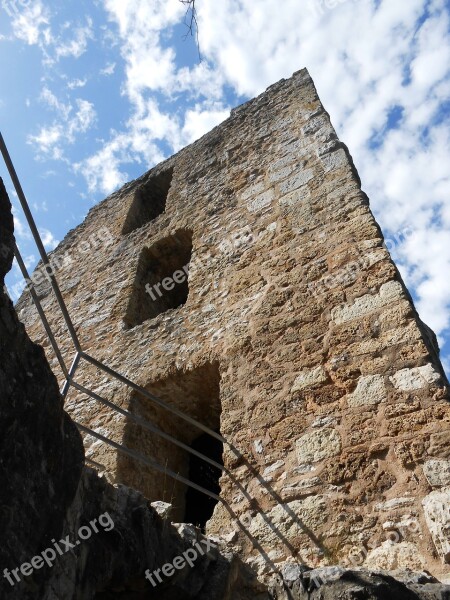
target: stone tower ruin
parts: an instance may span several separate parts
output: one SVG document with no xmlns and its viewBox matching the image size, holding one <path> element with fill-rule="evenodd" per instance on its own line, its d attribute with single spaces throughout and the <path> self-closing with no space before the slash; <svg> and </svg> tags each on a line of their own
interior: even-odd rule
<svg viewBox="0 0 450 600">
<path fill-rule="evenodd" d="M 445 575 L 450 557 L 450 412 L 446 383 L 434 334 L 422 323 L 385 245 L 347 148 L 339 141 L 306 69 L 270 87 L 262 95 L 232 111 L 230 118 L 200 139 L 93 207 L 82 225 L 71 231 L 51 256 L 59 284 L 83 346 L 92 355 L 223 436 L 238 451 L 238 455 L 90 366 L 83 365 L 77 377 L 111 402 L 154 423 L 165 432 L 223 463 L 230 473 L 220 476 L 212 469 L 201 469 L 187 453 L 72 389 L 64 407 L 75 420 L 122 445 L 148 455 L 175 472 L 215 489 L 247 532 L 243 532 L 224 505 L 201 500 L 194 492 L 92 438 L 85 437 L 86 457 L 103 467 L 114 481 L 135 487 L 150 499 L 173 503 L 173 520 L 206 524 L 207 533 L 225 536 L 239 553 L 262 573 L 272 565 L 293 559 L 313 566 L 338 563 L 363 564 L 389 569 L 404 567 Z M 46 277 L 40 277 L 35 288 L 66 358 L 70 361 L 70 342 Z M 58 366 L 31 300 L 25 294 L 16 308 L 32 339 L 44 346 L 57 375 Z"/>
</svg>

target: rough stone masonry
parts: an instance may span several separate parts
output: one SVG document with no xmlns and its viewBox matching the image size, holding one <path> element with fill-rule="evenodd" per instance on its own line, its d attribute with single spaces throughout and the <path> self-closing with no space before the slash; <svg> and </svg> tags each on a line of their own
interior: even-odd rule
<svg viewBox="0 0 450 600">
<path fill-rule="evenodd" d="M 448 576 L 450 556 L 450 411 L 446 378 L 440 363 L 435 336 L 421 321 L 386 248 L 347 148 L 339 141 L 306 69 L 270 87 L 264 94 L 232 111 L 230 118 L 199 140 L 93 207 L 84 223 L 71 232 L 53 254 L 61 289 L 85 350 L 221 434 L 240 452 L 223 447 L 223 462 L 232 474 L 220 477 L 220 495 L 245 526 L 248 535 L 243 534 L 222 503 L 216 505 L 206 531 L 228 536 L 235 550 L 262 573 L 290 559 L 315 567 L 328 564 L 362 564 L 370 568 L 428 570 L 441 578 Z M 64 405 L 71 417 L 119 443 L 142 452 L 184 476 L 194 476 L 188 454 L 73 390 Z M 187 520 L 197 506 L 184 487 L 86 436 L 86 455 L 102 465 L 113 479 L 136 488 L 151 499 L 172 502 L 176 520 Z M 197 431 L 84 363 L 76 380 L 91 385 L 101 396 L 152 422 L 186 444 L 213 452 Z M 74 353 L 48 282 L 44 279 L 36 288 L 68 363 Z M 26 295 L 16 307 L 32 339 L 45 347 L 56 373 L 58 368 L 36 313 Z M 104 227 L 108 227 L 108 244 L 94 245 L 88 242 Z"/>
</svg>

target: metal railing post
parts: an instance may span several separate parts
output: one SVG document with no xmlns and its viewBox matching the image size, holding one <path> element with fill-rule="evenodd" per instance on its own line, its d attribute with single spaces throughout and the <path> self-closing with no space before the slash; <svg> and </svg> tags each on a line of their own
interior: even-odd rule
<svg viewBox="0 0 450 600">
<path fill-rule="evenodd" d="M 78 351 L 74 358 L 67 377 L 65 382 L 61 390 L 61 394 L 64 400 L 68 393 L 73 381 L 79 362 L 81 358 L 81 353 Z"/>
</svg>

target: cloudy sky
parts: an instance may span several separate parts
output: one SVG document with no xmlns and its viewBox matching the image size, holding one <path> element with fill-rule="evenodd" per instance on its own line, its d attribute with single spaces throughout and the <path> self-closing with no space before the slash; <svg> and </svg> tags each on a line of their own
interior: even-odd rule
<svg viewBox="0 0 450 600">
<path fill-rule="evenodd" d="M 349 146 L 374 212 L 387 238 L 388 244 L 415 299 L 420 315 L 438 333 L 446 369 L 450 369 L 450 0 L 197 0 L 201 63 L 194 38 L 186 38 L 185 7 L 177 0 L 0 0 L 0 124 L 48 249 L 83 219 L 90 207 L 115 189 L 203 134 L 228 116 L 230 108 L 262 92 L 269 85 L 303 67 L 308 68 L 341 139 Z M 15 214 L 17 239 L 30 267 L 35 263 L 36 254 L 18 207 Z M 19 277 L 15 270 L 7 281 L 15 296 L 19 290 Z"/>
</svg>

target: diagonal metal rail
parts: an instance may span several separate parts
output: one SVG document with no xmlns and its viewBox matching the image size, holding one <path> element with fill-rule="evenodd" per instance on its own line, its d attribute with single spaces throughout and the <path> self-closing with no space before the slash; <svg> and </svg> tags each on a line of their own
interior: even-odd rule
<svg viewBox="0 0 450 600">
<path fill-rule="evenodd" d="M 0 131 L 0 149 L 5 163 L 17 194 L 20 203 L 25 215 L 41 258 L 47 270 L 48 267 L 47 275 L 50 279 L 52 287 L 63 315 L 64 320 L 76 349 L 79 352 L 81 348 L 79 340 L 61 293 L 46 251 L 35 222 L 12 161 L 2 135 Z"/>
<path fill-rule="evenodd" d="M 28 283 L 27 287 L 64 376 L 64 381 L 61 391 L 62 398 L 66 398 L 71 388 L 89 396 L 116 412 L 132 420 L 141 426 L 224 472 L 230 473 L 225 467 L 161 430 L 152 423 L 110 402 L 86 387 L 75 381 L 76 374 L 82 359 L 146 398 L 158 406 L 182 419 L 190 425 L 195 427 L 227 445 L 236 453 L 236 450 L 224 437 L 160 398 L 82 350 L 76 329 L 70 315 L 61 292 L 51 263 L 41 238 L 19 179 L 3 137 L 0 131 L 0 150 L 40 255 L 48 279 L 50 283 L 75 350 L 72 366 L 68 369 L 60 348 L 52 330 L 20 251 L 15 243 L 14 250 L 15 257 L 24 278 Z M 173 471 L 162 466 L 155 460 L 110 439 L 76 422 L 79 430 L 96 438 L 120 452 L 129 456 L 208 496 L 224 503 L 221 497 Z M 90 459 L 86 460 L 98 468 L 102 466 Z"/>
</svg>

